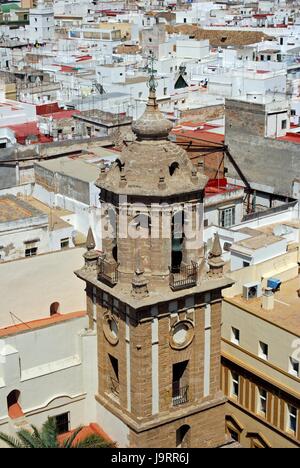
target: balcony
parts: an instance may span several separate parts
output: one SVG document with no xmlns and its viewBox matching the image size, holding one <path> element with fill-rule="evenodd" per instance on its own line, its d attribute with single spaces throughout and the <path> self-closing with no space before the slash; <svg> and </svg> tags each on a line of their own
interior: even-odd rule
<svg viewBox="0 0 300 468">
<path fill-rule="evenodd" d="M 180 382 L 173 382 L 172 397 L 172 402 L 173 406 L 176 406 L 181 405 L 188 402 L 188 391 L 189 387 L 188 385 L 184 386 L 180 386 Z"/>
<path fill-rule="evenodd" d="M 118 265 L 115 263 L 111 263 L 105 260 L 100 258 L 99 261 L 98 280 L 102 281 L 110 286 L 114 286 L 117 284 L 118 280 Z"/>
<path fill-rule="evenodd" d="M 116 379 L 112 377 L 110 377 L 110 390 L 113 395 L 118 398 L 119 398 L 119 381 Z"/>
<path fill-rule="evenodd" d="M 196 286 L 198 277 L 198 268 L 196 264 L 192 264 L 192 265 L 180 267 L 179 272 L 170 273 L 169 283 L 172 290 L 176 291 Z"/>
</svg>

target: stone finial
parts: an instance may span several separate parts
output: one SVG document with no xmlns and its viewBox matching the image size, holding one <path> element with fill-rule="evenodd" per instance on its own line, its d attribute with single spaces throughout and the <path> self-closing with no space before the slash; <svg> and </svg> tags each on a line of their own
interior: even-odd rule
<svg viewBox="0 0 300 468">
<path fill-rule="evenodd" d="M 225 263 L 222 257 L 222 250 L 218 233 L 216 233 L 214 239 L 213 245 L 211 251 L 209 252 L 208 259 L 209 270 L 208 275 L 211 277 L 219 277 L 223 275 L 223 271 Z"/>
<path fill-rule="evenodd" d="M 221 257 L 222 255 L 222 250 L 220 242 L 219 234 L 217 233 L 216 232 L 214 239 L 213 245 L 211 250 L 210 255 L 214 257 Z"/>
<path fill-rule="evenodd" d="M 106 173 L 106 168 L 105 164 L 103 160 L 102 159 L 99 166 L 100 170 L 100 174 L 103 178 L 103 175 L 107 174 Z"/>
<path fill-rule="evenodd" d="M 86 242 L 86 246 L 87 250 L 84 255 L 85 263 L 85 268 L 91 269 L 95 269 L 96 271 L 99 256 L 100 254 L 95 249 L 96 246 L 94 236 L 91 228 L 89 228 L 89 229 Z"/>
<path fill-rule="evenodd" d="M 138 299 L 142 299 L 148 296 L 149 295 L 148 286 L 148 282 L 144 274 L 144 270 L 142 266 L 142 262 L 139 250 L 137 253 L 136 260 L 136 265 L 135 272 L 132 279 L 132 287 L 131 294 L 134 298 Z"/>
<path fill-rule="evenodd" d="M 199 173 L 203 174 L 204 172 L 204 161 L 199 160 L 197 164 L 197 168 Z"/>
<path fill-rule="evenodd" d="M 94 236 L 91 227 L 90 227 L 88 231 L 88 233 L 86 243 L 86 247 L 88 251 L 93 250 L 94 250 L 96 246 Z"/>
<path fill-rule="evenodd" d="M 197 171 L 196 167 L 193 167 L 191 171 L 191 179 L 193 183 L 197 183 L 198 182 L 198 178 Z"/>
</svg>

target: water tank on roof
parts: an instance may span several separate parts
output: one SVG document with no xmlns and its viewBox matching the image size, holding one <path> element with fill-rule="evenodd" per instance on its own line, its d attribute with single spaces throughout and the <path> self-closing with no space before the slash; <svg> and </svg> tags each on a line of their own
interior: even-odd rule
<svg viewBox="0 0 300 468">
<path fill-rule="evenodd" d="M 267 282 L 267 287 L 272 289 L 273 291 L 274 292 L 280 290 L 281 282 L 281 280 L 276 278 L 269 278 Z"/>
</svg>

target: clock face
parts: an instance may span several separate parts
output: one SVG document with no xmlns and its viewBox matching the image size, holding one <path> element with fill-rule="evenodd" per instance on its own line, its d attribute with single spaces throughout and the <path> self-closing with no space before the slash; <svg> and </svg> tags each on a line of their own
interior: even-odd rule
<svg viewBox="0 0 300 468">
<path fill-rule="evenodd" d="M 192 321 L 188 320 L 181 320 L 174 324 L 171 329 L 170 336 L 170 346 L 174 349 L 180 350 L 188 346 L 192 341 L 194 337 L 194 325 Z"/>
</svg>

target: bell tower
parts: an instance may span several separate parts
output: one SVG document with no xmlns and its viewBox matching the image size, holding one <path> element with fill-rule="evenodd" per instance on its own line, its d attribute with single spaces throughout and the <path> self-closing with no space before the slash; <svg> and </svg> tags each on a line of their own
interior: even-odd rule
<svg viewBox="0 0 300 468">
<path fill-rule="evenodd" d="M 168 140 L 172 124 L 160 113 L 156 100 L 154 77 L 150 76 L 150 91 L 146 111 L 132 126 L 137 139 L 124 148 L 120 157 L 108 171 L 102 166 L 97 184 L 101 191 L 103 252 L 96 252 L 90 232 L 84 267 L 75 273 L 86 283 L 87 305 L 91 328 L 97 326 L 98 344 L 98 392 L 96 396 L 98 419 L 109 434 L 121 446 L 144 448 L 215 447 L 224 444 L 224 407 L 225 399 L 220 390 L 221 290 L 233 284 L 223 276 L 223 264 L 217 238 L 208 265 L 206 261 L 202 234 L 204 189 L 208 179 L 195 169 L 184 150 Z"/>
</svg>

